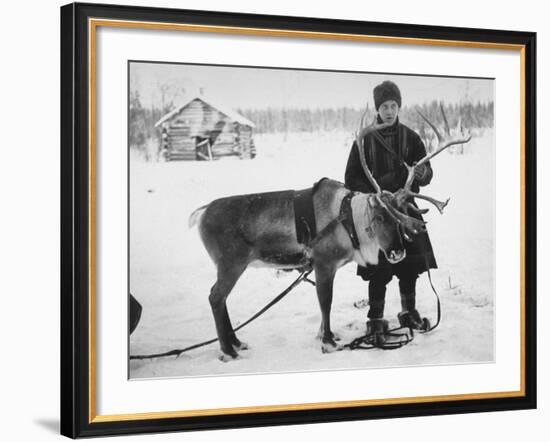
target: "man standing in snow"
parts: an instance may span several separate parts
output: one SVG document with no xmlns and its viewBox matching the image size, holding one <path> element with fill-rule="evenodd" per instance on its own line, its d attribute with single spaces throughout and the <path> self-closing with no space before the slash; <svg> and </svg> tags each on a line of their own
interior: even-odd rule
<svg viewBox="0 0 550 442">
<path fill-rule="evenodd" d="M 373 95 L 377 113 L 376 120 L 373 124 L 377 129 L 365 135 L 363 142 L 367 164 L 375 179 L 383 190 L 394 192 L 403 187 L 407 177 L 407 170 L 402 162 L 412 165 L 426 155 L 426 149 L 420 137 L 411 129 L 399 122 L 398 116 L 401 106 L 401 94 L 397 85 L 390 81 L 385 81 L 374 88 Z M 378 344 L 384 344 L 384 335 L 388 328 L 388 321 L 383 318 L 384 312 L 386 286 L 394 276 L 398 277 L 402 311 L 397 315 L 401 325 L 418 329 L 425 329 L 426 325 L 416 308 L 415 302 L 416 294 L 416 281 L 420 273 L 437 266 L 429 238 L 427 232 L 416 235 L 411 242 L 407 242 L 405 246 L 407 255 L 404 260 L 396 264 L 389 263 L 381 252 L 379 258 L 379 264 L 375 266 L 358 267 L 357 274 L 369 283 L 368 295 L 369 301 L 369 308 L 367 326 L 367 333 L 373 335 Z M 375 193 L 374 189 L 368 180 L 361 165 L 357 144 L 354 142 L 349 156 L 345 173 L 345 184 L 351 190 L 366 193 Z M 415 179 L 411 188 L 412 192 L 418 192 L 420 186 L 425 186 L 430 183 L 433 173 L 430 163 L 426 163 L 415 171 Z M 420 219 L 421 215 L 412 215 Z"/>
</svg>

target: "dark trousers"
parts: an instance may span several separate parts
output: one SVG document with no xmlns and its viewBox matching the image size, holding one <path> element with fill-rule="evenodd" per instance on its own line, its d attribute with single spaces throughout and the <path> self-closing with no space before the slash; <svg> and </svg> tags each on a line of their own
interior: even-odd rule
<svg viewBox="0 0 550 442">
<path fill-rule="evenodd" d="M 394 275 L 399 279 L 399 285 L 402 311 L 411 311 L 415 309 L 415 293 L 416 281 L 419 275 L 415 270 L 412 270 L 405 266 L 379 266 L 369 280 L 369 307 L 368 318 L 373 319 L 381 319 L 384 314 L 384 310 L 386 289 L 386 285 L 390 282 Z"/>
</svg>

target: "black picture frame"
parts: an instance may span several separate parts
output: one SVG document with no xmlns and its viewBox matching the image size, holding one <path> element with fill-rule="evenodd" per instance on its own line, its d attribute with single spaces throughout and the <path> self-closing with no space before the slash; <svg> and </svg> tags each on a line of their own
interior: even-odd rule
<svg viewBox="0 0 550 442">
<path fill-rule="evenodd" d="M 536 408 L 536 120 L 536 33 L 524 32 L 337 20 L 174 9 L 74 3 L 61 7 L 61 281 L 61 434 L 72 438 L 111 435 L 245 427 L 433 415 Z M 522 285 L 524 293 L 523 394 L 512 397 L 502 397 L 314 409 L 305 409 L 208 416 L 126 419 L 103 421 L 94 419 L 90 388 L 94 388 L 90 378 L 90 281 L 90 259 L 94 251 L 89 237 L 90 225 L 94 223 L 90 213 L 90 154 L 88 148 L 90 136 L 89 119 L 89 18 L 158 23 L 179 23 L 261 29 L 273 29 L 304 32 L 360 35 L 476 43 L 482 47 L 486 44 L 515 45 L 523 52 L 524 110 L 524 168 L 523 173 L 524 219 L 524 268 Z"/>
</svg>

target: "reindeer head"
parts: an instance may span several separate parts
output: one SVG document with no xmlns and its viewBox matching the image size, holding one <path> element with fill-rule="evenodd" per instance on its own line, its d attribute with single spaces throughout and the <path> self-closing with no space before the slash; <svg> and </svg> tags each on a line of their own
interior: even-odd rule
<svg viewBox="0 0 550 442">
<path fill-rule="evenodd" d="M 416 169 L 427 163 L 431 159 L 452 145 L 467 143 L 472 138 L 469 136 L 461 138 L 451 139 L 447 130 L 447 137 L 443 138 L 437 129 L 419 110 L 416 110 L 434 131 L 438 139 L 439 145 L 431 154 L 427 155 L 412 166 L 402 162 L 408 171 L 408 175 L 404 187 L 393 193 L 382 190 L 374 178 L 367 165 L 364 151 L 363 142 L 365 135 L 373 131 L 384 128 L 387 124 L 377 124 L 376 120 L 369 126 L 365 126 L 366 111 L 361 120 L 361 128 L 356 135 L 356 141 L 359 153 L 360 161 L 366 176 L 375 190 L 374 198 L 377 202 L 371 224 L 378 227 L 374 235 L 379 248 L 385 255 L 389 262 L 394 263 L 401 261 L 405 256 L 405 251 L 402 239 L 411 241 L 413 236 L 426 231 L 425 222 L 420 219 L 419 215 L 425 213 L 429 209 L 418 209 L 412 202 L 415 198 L 425 200 L 436 206 L 439 212 L 442 213 L 449 200 L 442 202 L 426 195 L 422 195 L 411 191 L 411 187 L 414 181 Z M 448 127 L 447 121 L 442 104 L 441 109 L 446 126 Z"/>
<path fill-rule="evenodd" d="M 390 212 L 393 202 L 393 194 L 383 191 L 379 194 L 371 195 L 367 196 L 367 209 L 365 215 L 367 226 L 365 230 L 372 241 L 375 248 L 372 258 L 376 265 L 378 257 L 378 252 L 382 251 L 387 260 L 391 263 L 397 263 L 404 259 L 406 255 L 400 223 L 396 221 L 395 216 Z"/>
</svg>

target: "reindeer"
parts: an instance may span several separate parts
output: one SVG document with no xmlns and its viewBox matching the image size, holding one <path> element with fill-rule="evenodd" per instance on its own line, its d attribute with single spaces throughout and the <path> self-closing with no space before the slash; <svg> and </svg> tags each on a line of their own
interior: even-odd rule
<svg viewBox="0 0 550 442">
<path fill-rule="evenodd" d="M 298 243 L 293 202 L 294 191 L 271 192 L 232 196 L 218 199 L 194 211 L 189 217 L 189 228 L 197 224 L 201 239 L 217 270 L 217 280 L 211 289 L 209 297 L 221 351 L 220 360 L 227 361 L 238 357 L 238 352 L 249 347 L 237 338 L 227 311 L 226 300 L 239 278 L 248 266 L 267 266 L 286 270 L 312 268 L 315 274 L 317 295 L 321 313 L 321 322 L 318 335 L 324 354 L 342 349 L 331 329 L 330 313 L 333 296 L 333 282 L 337 270 L 347 263 L 354 261 L 362 266 L 377 264 L 380 250 L 390 263 L 397 263 L 406 257 L 404 241 L 425 230 L 425 223 L 413 215 L 427 211 L 418 209 L 410 202 L 415 198 L 427 200 L 441 212 L 447 203 L 411 191 L 415 168 L 423 164 L 448 147 L 468 140 L 443 140 L 433 125 L 441 146 L 413 166 L 407 165 L 408 177 L 405 186 L 394 194 L 382 190 L 369 170 L 365 159 L 363 145 L 364 136 L 370 131 L 381 129 L 386 124 L 365 126 L 363 116 L 361 128 L 356 135 L 362 166 L 376 193 L 368 194 L 350 191 L 342 183 L 326 178 L 315 184 L 312 195 L 314 212 L 318 234 L 312 242 Z"/>
</svg>

